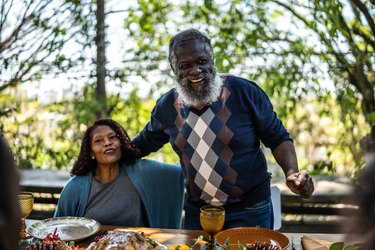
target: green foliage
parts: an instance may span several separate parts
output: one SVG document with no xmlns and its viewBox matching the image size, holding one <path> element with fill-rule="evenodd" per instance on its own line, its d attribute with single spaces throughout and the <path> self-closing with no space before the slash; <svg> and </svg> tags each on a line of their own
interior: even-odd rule
<svg viewBox="0 0 375 250">
<path fill-rule="evenodd" d="M 366 120 L 369 121 L 370 124 L 375 124 L 375 110 L 374 112 L 372 112 L 368 114 L 367 113 Z"/>
<path fill-rule="evenodd" d="M 343 174 L 353 177 L 357 171 L 361 168 L 364 162 L 363 154 L 359 145 L 359 141 L 369 129 L 363 116 L 359 113 L 346 116 L 344 120 L 342 116 L 342 107 L 338 105 L 333 95 L 327 95 L 316 98 L 312 98 L 300 100 L 299 103 L 300 107 L 288 114 L 284 121 L 294 140 L 297 150 L 299 161 L 299 166 L 310 171 L 311 174 L 322 174 L 326 175 Z M 357 103 L 352 109 L 358 108 L 361 104 Z M 353 129 L 348 133 L 348 127 Z M 340 118 L 344 121 L 339 123 Z"/>
<path fill-rule="evenodd" d="M 81 45 L 83 40 L 88 41 L 87 47 L 92 40 L 91 35 L 85 27 L 88 23 L 92 23 L 92 15 L 88 15 L 91 11 L 91 1 L 75 1 L 43 0 L 38 1 L 28 0 L 23 1 L 2 1 L 1 5 L 0 34 L 0 92 L 26 82 L 36 80 L 40 80 L 43 74 L 50 74 L 58 72 L 64 72 L 76 65 L 81 63 L 87 59 L 81 54 L 85 49 L 74 51 L 65 49 L 69 41 L 77 39 Z"/>
<path fill-rule="evenodd" d="M 95 89 L 91 84 L 87 84 L 89 85 L 84 86 L 81 92 L 76 93 L 74 98 L 73 99 L 73 113 L 72 111 L 73 119 L 79 124 L 84 124 L 86 125 L 91 123 L 96 120 L 97 114 L 100 110 L 101 106 L 100 103 L 96 100 L 95 95 Z"/>
<path fill-rule="evenodd" d="M 143 100 L 137 95 L 137 91 L 135 88 L 130 94 L 128 99 L 124 101 L 119 102 L 111 115 L 112 118 L 122 124 L 128 133 L 131 138 L 135 137 L 139 131 L 140 132 L 150 119 L 150 115 L 153 108 L 155 104 L 155 99 L 149 99 Z M 147 157 L 157 160 L 162 161 L 169 163 L 178 163 L 179 161 L 177 156 L 174 152 L 170 144 L 167 144 L 160 150 Z"/>
<path fill-rule="evenodd" d="M 118 103 L 116 107 L 112 113 L 112 118 L 121 123 L 127 131 L 130 137 L 134 137 L 143 127 L 148 121 L 150 117 L 150 113 L 153 106 L 155 102 L 152 100 L 141 100 L 137 95 L 136 90 L 133 90 L 130 94 L 127 100 L 122 100 Z"/>
<path fill-rule="evenodd" d="M 373 124 L 372 113 L 375 109 L 374 88 L 375 84 L 372 70 L 374 62 L 374 39 L 373 20 L 366 18 L 367 13 L 373 13 L 370 3 L 366 2 L 362 7 L 352 2 L 350 6 L 342 1 L 297 1 L 260 0 L 256 1 L 230 1 L 219 4 L 215 1 L 187 1 L 177 4 L 172 1 L 163 1 L 161 5 L 152 1 L 143 1 L 129 11 L 125 23 L 125 27 L 131 27 L 131 34 L 136 36 L 137 46 L 130 51 L 143 60 L 148 60 L 149 64 L 137 64 L 137 72 L 147 72 L 155 70 L 155 65 L 159 65 L 159 86 L 169 84 L 173 81 L 165 68 L 166 55 L 168 51 L 167 42 L 178 31 L 191 27 L 197 28 L 211 36 L 216 58 L 215 64 L 220 72 L 231 72 L 256 81 L 271 97 L 278 115 L 284 120 L 299 120 L 298 113 L 304 109 L 305 100 L 315 100 L 324 103 L 330 95 L 330 107 L 334 106 L 337 113 L 322 108 L 317 114 L 318 118 L 314 121 L 307 115 L 303 121 L 309 121 L 310 125 L 303 133 L 316 134 L 317 141 L 320 137 L 314 126 L 319 120 L 328 118 L 339 125 L 334 125 L 338 132 L 324 132 L 337 136 L 334 145 L 330 143 L 326 145 L 325 160 L 332 162 L 332 171 L 343 168 L 342 163 L 348 168 L 359 169 L 363 161 L 358 141 L 369 131 L 369 125 Z M 289 127 L 296 138 L 299 135 L 293 131 L 302 131 L 297 122 Z M 303 167 L 315 164 L 311 159 L 303 160 Z M 298 141 L 306 148 L 310 147 L 306 142 Z M 149 26 L 142 25 L 137 28 L 137 23 L 143 24 L 149 21 Z M 156 37 L 150 43 L 149 36 Z M 150 14 L 151 9 L 160 11 Z M 331 102 L 337 97 L 336 105 Z M 363 116 L 368 120 L 363 123 Z"/>
<path fill-rule="evenodd" d="M 313 175 L 329 175 L 331 176 L 336 174 L 334 167 L 333 169 L 333 165 L 332 161 L 328 160 L 319 160 L 313 165 L 313 169 L 308 172 Z"/>
<path fill-rule="evenodd" d="M 21 96 L 21 98 L 14 97 L 12 102 L 16 104 L 17 109 L 13 113 L 11 117 L 1 117 L 2 128 L 16 159 L 17 164 L 21 168 L 38 168 L 42 167 L 55 168 L 63 168 L 70 164 L 75 157 L 76 148 L 68 136 L 65 132 L 70 129 L 63 126 L 63 122 L 58 118 L 62 117 L 57 112 L 63 112 L 65 104 L 58 104 L 51 105 L 51 112 L 47 107 L 40 104 L 37 100 L 26 99 Z M 54 119 L 50 120 L 52 116 Z"/>
<path fill-rule="evenodd" d="M 139 78 L 152 83 L 151 94 L 156 95 L 174 85 L 174 80 L 167 60 L 168 42 L 173 35 L 186 28 L 197 28 L 205 32 L 211 37 L 216 59 L 215 63 L 219 71 L 232 73 L 254 80 L 268 93 L 278 114 L 284 122 L 298 145 L 299 165 L 314 172 L 312 165 L 318 166 L 318 172 L 328 174 L 342 172 L 351 176 L 364 164 L 358 141 L 375 125 L 374 64 L 375 38 L 373 17 L 375 12 L 368 0 L 359 6 L 357 1 L 285 1 L 281 0 L 229 1 L 198 0 L 177 2 L 170 0 L 156 1 L 142 0 L 124 12 L 124 28 L 127 32 L 130 46 L 126 46 L 122 52 L 126 55 L 121 69 L 108 73 L 108 78 L 137 87 Z M 0 39 L 0 110 L 17 110 L 0 117 L 0 127 L 6 134 L 21 166 L 43 166 L 62 168 L 69 168 L 77 155 L 83 130 L 96 118 L 96 114 L 102 111 L 95 97 L 95 87 L 89 78 L 86 86 L 71 99 L 46 105 L 13 93 L 12 87 L 25 81 L 42 78 L 45 72 L 65 71 L 91 58 L 81 55 L 70 56 L 62 52 L 67 40 L 76 37 L 84 53 L 94 42 L 93 1 L 22 1 L 23 5 L 42 6 L 20 31 L 18 42 L 6 43 Z M 133 138 L 149 120 L 150 112 L 155 102 L 154 98 L 139 99 L 136 88 L 126 97 L 111 92 L 107 98 L 110 115 L 121 123 Z M 179 161 L 168 144 L 152 157 L 170 162 Z M 4 38 L 15 26 L 4 25 L 0 38 Z M 319 157 L 310 155 L 320 149 L 324 151 Z M 34 31 L 39 35 L 28 37 L 29 32 Z M 95 74 L 92 68 L 86 69 L 91 76 Z M 132 80 L 129 76 L 138 76 L 137 80 Z M 51 11 L 51 6 L 59 7 Z"/>
</svg>

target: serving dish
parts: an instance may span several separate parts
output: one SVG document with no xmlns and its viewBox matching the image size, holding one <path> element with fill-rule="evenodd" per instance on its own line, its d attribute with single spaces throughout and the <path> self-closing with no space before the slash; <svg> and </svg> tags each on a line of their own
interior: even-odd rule
<svg viewBox="0 0 375 250">
<path fill-rule="evenodd" d="M 45 238 L 49 234 L 54 232 L 55 228 L 57 228 L 57 233 L 59 238 L 64 241 L 77 241 L 82 240 L 91 236 L 97 233 L 101 228 L 101 224 L 95 220 L 87 218 L 81 217 L 58 217 L 54 218 L 47 219 L 34 223 L 27 228 L 27 233 L 36 238 L 41 239 Z"/>
<path fill-rule="evenodd" d="M 265 242 L 273 246 L 279 246 L 282 250 L 287 249 L 290 243 L 288 237 L 281 233 L 270 229 L 259 228 L 255 227 L 237 227 L 239 228 L 234 228 L 221 231 L 221 232 L 217 233 L 215 237 L 219 244 L 224 245 L 227 243 L 229 244 L 229 249 L 235 250 L 240 249 L 239 244 L 244 245 L 259 242 Z"/>
<path fill-rule="evenodd" d="M 151 238 L 145 235 L 142 231 L 124 230 L 115 230 L 113 231 L 109 231 L 105 234 L 95 238 L 97 239 L 89 245 L 85 250 L 122 249 L 127 249 L 150 250 L 166 250 L 167 248 L 166 246 Z"/>
</svg>

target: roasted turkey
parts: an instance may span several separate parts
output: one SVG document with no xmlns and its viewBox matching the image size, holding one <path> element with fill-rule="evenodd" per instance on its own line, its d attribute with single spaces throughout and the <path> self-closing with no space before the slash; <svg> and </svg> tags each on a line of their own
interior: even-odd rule
<svg viewBox="0 0 375 250">
<path fill-rule="evenodd" d="M 142 233 L 131 231 L 112 231 L 101 237 L 98 241 L 91 243 L 85 250 L 165 250 L 165 248 L 157 243 L 153 240 L 144 236 Z"/>
</svg>

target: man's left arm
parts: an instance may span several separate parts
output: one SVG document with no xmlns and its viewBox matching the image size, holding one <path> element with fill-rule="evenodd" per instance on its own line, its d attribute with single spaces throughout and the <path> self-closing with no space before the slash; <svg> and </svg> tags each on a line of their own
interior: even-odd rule
<svg viewBox="0 0 375 250">
<path fill-rule="evenodd" d="M 272 152 L 273 155 L 276 161 L 282 168 L 286 177 L 286 184 L 291 191 L 296 194 L 306 199 L 310 198 L 314 190 L 314 184 L 312 180 L 307 171 L 303 171 L 299 172 L 296 154 L 293 142 L 288 139 L 277 146 Z"/>
</svg>

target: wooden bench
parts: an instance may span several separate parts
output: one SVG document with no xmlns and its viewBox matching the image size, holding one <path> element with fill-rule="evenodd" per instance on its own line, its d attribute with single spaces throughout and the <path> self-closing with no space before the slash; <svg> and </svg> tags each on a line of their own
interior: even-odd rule
<svg viewBox="0 0 375 250">
<path fill-rule="evenodd" d="M 19 190 L 23 191 L 32 192 L 34 195 L 34 205 L 33 210 L 27 218 L 30 219 L 35 219 L 39 220 L 53 217 L 54 212 L 62 189 L 61 187 L 53 187 L 33 186 L 21 185 Z"/>
<path fill-rule="evenodd" d="M 357 209 L 352 200 L 352 191 L 354 186 L 353 182 L 349 178 L 340 176 L 312 176 L 314 182 L 315 190 L 310 199 L 303 199 L 292 193 L 286 185 L 283 173 L 273 175 L 272 181 L 272 185 L 276 186 L 280 189 L 281 195 L 281 203 L 282 225 L 280 231 L 284 232 L 329 233 L 342 233 L 345 220 L 350 214 L 354 213 Z"/>
<path fill-rule="evenodd" d="M 345 218 L 354 213 L 357 209 L 352 200 L 350 194 L 333 194 L 329 195 L 325 194 L 321 194 L 313 195 L 310 199 L 306 200 L 292 194 L 281 194 L 281 202 L 282 206 L 281 209 L 283 217 L 281 231 L 286 232 L 293 232 L 300 231 L 312 233 L 342 233 L 345 225 Z"/>
<path fill-rule="evenodd" d="M 282 223 L 280 231 L 287 232 L 334 233 L 341 233 L 341 223 L 346 215 L 353 213 L 356 209 L 350 198 L 352 183 L 347 180 L 335 177 L 320 177 L 314 176 L 315 188 L 314 195 L 308 200 L 304 200 L 293 194 L 289 190 L 286 186 L 284 178 L 273 178 L 273 185 L 275 185 L 281 190 L 281 203 Z M 34 209 L 28 218 L 31 219 L 43 219 L 52 217 L 58 201 L 62 189 L 70 177 L 68 171 L 58 170 L 22 170 L 21 190 L 28 191 L 35 193 L 35 204 Z"/>
<path fill-rule="evenodd" d="M 281 201 L 282 225 L 280 231 L 285 232 L 296 232 L 301 231 L 309 233 L 342 233 L 342 223 L 344 218 L 356 211 L 356 207 L 352 201 L 350 195 L 342 194 L 329 195 L 323 194 L 314 195 L 308 200 L 302 199 L 295 195 L 291 194 L 281 193 Z M 54 212 L 62 189 L 61 187 L 48 187 L 26 186 L 21 186 L 21 190 L 34 193 L 34 207 L 32 212 L 28 217 L 28 219 L 44 219 L 53 217 Z"/>
<path fill-rule="evenodd" d="M 21 171 L 20 187 L 21 191 L 26 191 L 34 193 L 34 205 L 33 210 L 27 219 L 44 219 L 53 217 L 54 212 L 61 192 L 63 188 L 66 184 L 70 177 L 68 170 L 37 169 L 26 169 Z"/>
</svg>

